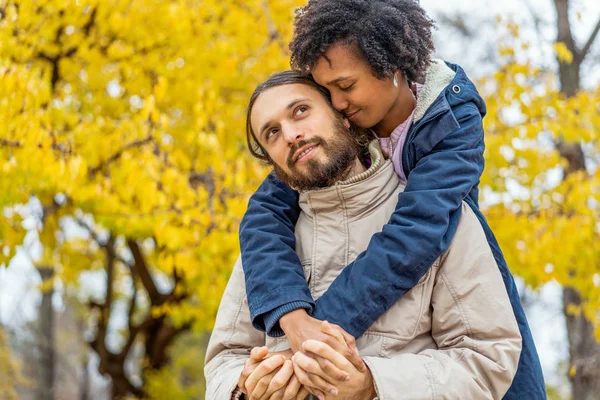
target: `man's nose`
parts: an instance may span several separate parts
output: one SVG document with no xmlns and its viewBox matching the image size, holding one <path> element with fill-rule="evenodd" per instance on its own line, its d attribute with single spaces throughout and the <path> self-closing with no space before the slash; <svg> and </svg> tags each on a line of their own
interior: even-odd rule
<svg viewBox="0 0 600 400">
<path fill-rule="evenodd" d="M 344 112 L 348 107 L 349 106 L 349 102 L 347 100 L 345 95 L 335 92 L 337 91 L 332 91 L 331 94 L 332 106 L 333 104 L 334 108 L 340 112 Z"/>
<path fill-rule="evenodd" d="M 289 126 L 284 126 L 282 129 L 284 136 L 285 140 L 289 143 L 292 144 L 305 138 L 305 133 L 304 131 L 301 127 L 288 125 Z"/>
</svg>

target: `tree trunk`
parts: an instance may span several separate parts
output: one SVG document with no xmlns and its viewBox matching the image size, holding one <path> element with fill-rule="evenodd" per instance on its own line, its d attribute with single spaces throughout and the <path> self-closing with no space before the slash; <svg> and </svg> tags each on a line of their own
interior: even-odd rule
<svg viewBox="0 0 600 400">
<path fill-rule="evenodd" d="M 581 303 L 581 298 L 578 292 L 570 287 L 565 287 L 563 291 L 563 308 L 566 318 L 570 360 L 570 369 L 569 378 L 572 384 L 572 400 L 596 400 L 600 398 L 600 345 L 595 339 L 593 325 L 580 313 L 572 316 L 568 312 L 570 306 L 578 307 Z M 569 0 L 554 0 L 557 14 L 557 42 L 563 42 L 573 55 L 573 62 L 569 63 L 559 60 L 559 76 L 562 93 L 569 97 L 575 96 L 580 87 L 580 66 L 596 37 L 597 29 L 593 32 L 585 46 L 581 50 L 577 47 L 573 38 L 569 18 Z M 564 172 L 565 177 L 574 172 L 586 170 L 584 153 L 580 143 L 565 143 L 559 140 L 556 145 L 557 149 L 562 157 L 568 161 L 568 165 Z"/>
<path fill-rule="evenodd" d="M 559 67 L 559 74 L 561 86 L 561 92 L 570 97 L 574 96 L 579 88 L 580 84 L 580 67 L 582 60 L 581 54 L 579 53 L 572 35 L 569 18 L 569 0 L 554 0 L 557 14 L 557 42 L 561 42 L 565 44 L 567 48 L 573 55 L 573 60 L 570 64 L 558 59 Z"/>
<path fill-rule="evenodd" d="M 39 318 L 40 326 L 38 340 L 38 345 L 40 353 L 40 357 L 38 369 L 38 381 L 36 395 L 36 400 L 54 400 L 55 356 L 54 329 L 54 314 L 52 305 L 53 287 L 42 292 L 42 298 L 39 310 Z M 43 282 L 52 281 L 54 273 L 53 269 L 41 266 L 38 270 Z"/>
<path fill-rule="evenodd" d="M 79 400 L 90 400 L 89 391 L 90 391 L 89 362 L 89 350 L 85 346 L 83 350 L 84 352 L 81 362 L 81 367 L 82 374 L 79 386 Z M 85 325 L 82 319 L 78 318 L 77 323 L 77 328 L 79 332 L 79 336 L 82 338 L 84 337 L 85 329 Z"/>
<path fill-rule="evenodd" d="M 597 400 L 600 395 L 600 344 L 595 340 L 594 333 L 594 326 L 582 316 L 578 315 L 570 315 L 567 311 L 568 305 L 581 305 L 581 299 L 578 293 L 570 287 L 564 288 L 563 297 L 564 310 L 566 317 L 567 328 L 569 343 L 569 347 L 571 371 L 569 375 L 573 386 L 573 400 Z"/>
</svg>

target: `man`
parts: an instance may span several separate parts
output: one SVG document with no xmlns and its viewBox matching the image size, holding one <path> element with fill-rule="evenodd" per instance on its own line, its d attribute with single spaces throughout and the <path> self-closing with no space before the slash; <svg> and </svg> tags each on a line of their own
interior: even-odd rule
<svg viewBox="0 0 600 400">
<path fill-rule="evenodd" d="M 346 337 L 340 330 L 323 323 L 323 332 L 339 339 L 327 342 L 307 341 L 291 362 L 287 339 L 267 337 L 252 327 L 246 298 L 242 266 L 238 259 L 224 294 L 208 349 L 206 359 L 207 399 L 241 398 L 243 391 L 249 399 L 302 398 L 306 393 L 299 383 L 328 389 L 318 397 L 345 399 L 430 399 L 500 399 L 509 388 L 517 368 L 521 347 L 521 336 L 503 281 L 480 223 L 470 207 L 463 204 L 462 215 L 456 235 L 449 248 L 417 284 L 372 325 L 368 331 L 356 340 L 356 346 L 367 367 L 363 370 L 347 360 Z M 300 192 L 301 214 L 296 225 L 297 253 L 304 267 L 304 274 L 313 297 L 318 298 L 348 263 L 367 247 L 370 237 L 382 228 L 394 210 L 399 192 L 403 189 L 390 161 L 384 159 L 376 140 L 368 145 L 368 161 L 362 157 L 367 145 L 366 133 L 355 130 L 332 108 L 324 91 L 309 78 L 291 70 L 274 75 L 256 89 L 250 101 L 247 123 L 251 150 L 272 165 L 281 180 Z"/>
</svg>

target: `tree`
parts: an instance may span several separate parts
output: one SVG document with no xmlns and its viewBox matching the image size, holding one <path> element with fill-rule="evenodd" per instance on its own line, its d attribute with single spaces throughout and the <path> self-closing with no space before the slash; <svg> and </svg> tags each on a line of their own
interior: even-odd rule
<svg viewBox="0 0 600 400">
<path fill-rule="evenodd" d="M 594 338 L 600 339 L 600 249 L 600 227 L 597 222 L 600 216 L 600 145 L 598 133 L 600 126 L 600 86 L 585 90 L 580 87 L 580 66 L 589 52 L 600 28 L 600 20 L 582 47 L 576 46 L 571 33 L 567 0 L 556 0 L 558 35 L 554 48 L 559 66 L 559 73 L 539 68 L 529 55 L 530 45 L 521 39 L 518 26 L 510 21 L 500 51 L 502 66 L 492 79 L 485 80 L 482 85 L 488 105 L 488 116 L 485 121 L 486 140 L 488 147 L 486 154 L 487 166 L 482 183 L 492 189 L 488 201 L 500 197 L 500 201 L 485 212 L 500 241 L 509 265 L 533 287 L 554 279 L 564 286 L 564 307 L 567 318 L 570 356 L 570 377 L 573 383 L 573 399 L 595 399 L 600 391 L 600 345 Z"/>
<path fill-rule="evenodd" d="M 4 400 L 17 400 L 18 398 L 16 387 L 18 385 L 27 385 L 28 381 L 22 376 L 20 369 L 20 363 L 12 356 L 7 333 L 1 323 L 0 325 L 0 397 Z"/>
<path fill-rule="evenodd" d="M 13 257 L 25 234 L 22 218 L 32 218 L 43 250 L 34 263 L 52 271 L 55 280 L 76 287 L 82 273 L 95 273 L 104 279 L 104 296 L 89 300 L 90 322 L 95 331 L 89 346 L 100 356 L 100 371 L 112 378 L 114 398 L 144 395 L 145 377 L 169 364 L 168 348 L 182 332 L 209 330 L 228 276 L 238 252 L 237 225 L 249 194 L 266 171 L 249 158 L 244 145 L 245 104 L 255 85 L 270 73 L 287 67 L 286 45 L 291 35 L 293 9 L 300 1 L 221 1 L 83 0 L 75 2 L 58 0 L 20 1 L 0 0 L 0 172 L 0 265 Z M 136 381 L 124 367 L 134 345 L 142 345 L 144 361 L 138 364 L 142 379 Z"/>
</svg>

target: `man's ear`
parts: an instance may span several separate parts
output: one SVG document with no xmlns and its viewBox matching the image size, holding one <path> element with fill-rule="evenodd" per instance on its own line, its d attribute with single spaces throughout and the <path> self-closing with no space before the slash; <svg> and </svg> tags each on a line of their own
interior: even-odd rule
<svg viewBox="0 0 600 400">
<path fill-rule="evenodd" d="M 349 120 L 347 118 L 343 118 L 343 123 L 346 128 L 350 129 L 351 126 Z"/>
</svg>

